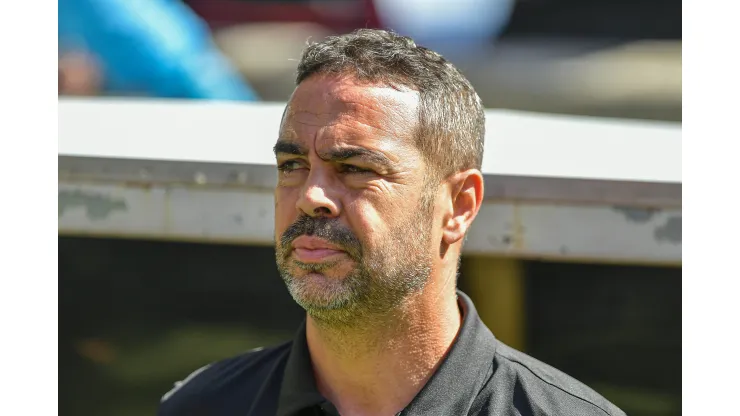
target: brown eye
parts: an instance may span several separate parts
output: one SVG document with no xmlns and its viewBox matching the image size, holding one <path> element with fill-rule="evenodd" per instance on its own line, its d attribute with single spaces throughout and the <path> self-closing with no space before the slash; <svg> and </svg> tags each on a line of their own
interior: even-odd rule
<svg viewBox="0 0 740 416">
<path fill-rule="evenodd" d="M 278 165 L 278 170 L 282 172 L 289 172 L 293 171 L 302 167 L 300 162 L 294 160 L 290 160 Z"/>
<path fill-rule="evenodd" d="M 354 165 L 346 164 L 342 164 L 340 167 L 341 172 L 346 173 L 368 173 L 373 171 L 366 169 L 358 167 Z"/>
</svg>

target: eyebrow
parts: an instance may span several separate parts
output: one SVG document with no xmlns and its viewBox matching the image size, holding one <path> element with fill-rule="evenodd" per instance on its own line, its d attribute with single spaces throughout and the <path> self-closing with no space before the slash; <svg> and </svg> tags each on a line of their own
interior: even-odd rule
<svg viewBox="0 0 740 416">
<path fill-rule="evenodd" d="M 273 149 L 276 156 L 279 154 L 288 154 L 300 156 L 305 156 L 308 154 L 308 150 L 304 147 L 296 143 L 284 140 L 278 140 Z"/>
<path fill-rule="evenodd" d="M 353 158 L 357 158 L 364 160 L 373 164 L 388 168 L 393 165 L 392 161 L 384 155 L 382 153 L 363 148 L 356 148 L 345 148 L 330 150 L 326 155 L 322 155 L 322 160 L 337 162 Z"/>
<path fill-rule="evenodd" d="M 330 150 L 321 155 L 321 159 L 328 162 L 339 162 L 354 158 L 358 158 L 383 167 L 389 168 L 393 166 L 393 162 L 386 156 L 379 152 L 359 147 L 346 147 L 337 149 Z M 278 140 L 273 149 L 276 156 L 279 154 L 287 154 L 305 157 L 309 153 L 306 148 L 294 142 L 283 140 Z"/>
</svg>

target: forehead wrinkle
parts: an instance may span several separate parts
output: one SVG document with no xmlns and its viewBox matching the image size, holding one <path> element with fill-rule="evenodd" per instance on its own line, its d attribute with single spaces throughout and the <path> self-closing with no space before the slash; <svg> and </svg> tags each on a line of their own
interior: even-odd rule
<svg viewBox="0 0 740 416">
<path fill-rule="evenodd" d="M 347 93 L 332 91 L 324 93 L 333 97 L 329 100 L 323 99 L 320 104 L 310 100 L 314 105 L 310 105 L 308 109 L 295 109 L 292 104 L 289 113 L 292 119 L 300 120 L 304 124 L 313 126 L 331 124 L 349 119 L 353 122 L 358 122 L 372 128 L 390 134 L 395 137 L 408 134 L 409 127 L 414 128 L 410 124 L 415 124 L 418 116 L 415 110 L 418 105 L 418 100 L 414 97 L 383 94 L 376 87 L 364 93 L 359 92 Z M 409 120 L 414 122 L 406 124 Z"/>
<path fill-rule="evenodd" d="M 317 151 L 319 146 L 328 147 L 337 144 L 357 145 L 369 149 L 375 149 L 399 161 L 409 149 L 405 149 L 415 145 L 415 126 L 418 122 L 419 95 L 417 91 L 390 89 L 384 86 L 370 85 L 358 87 L 356 82 L 341 82 L 321 83 L 316 80 L 307 81 L 298 87 L 292 97 L 286 116 L 285 131 L 306 144 L 310 142 Z"/>
<path fill-rule="evenodd" d="M 340 123 L 344 121 L 349 121 L 349 124 L 361 124 L 378 130 L 387 131 L 373 124 L 373 118 L 363 114 L 361 111 L 357 111 L 350 108 L 334 112 L 317 112 L 304 110 L 293 112 L 289 121 L 314 127 L 332 126 Z M 358 103 L 357 106 L 362 106 L 376 113 L 381 117 L 388 117 L 383 112 Z"/>
<path fill-rule="evenodd" d="M 288 120 L 290 121 L 312 126 L 320 126 L 325 125 L 327 121 L 336 116 L 333 112 L 317 112 L 305 110 L 302 110 L 291 113 Z"/>
<path fill-rule="evenodd" d="M 349 117 L 345 123 L 345 117 L 340 115 L 328 123 L 319 121 L 293 119 L 284 128 L 284 134 L 280 137 L 300 139 L 300 135 L 296 125 L 302 125 L 317 129 L 312 133 L 313 139 L 307 138 L 305 139 L 315 141 L 336 140 L 354 142 L 369 138 L 375 139 L 374 142 L 384 139 L 389 140 L 397 143 L 400 136 L 392 131 L 359 120 L 355 117 Z"/>
<path fill-rule="evenodd" d="M 382 155 L 373 161 L 390 169 L 395 169 L 402 159 L 409 159 L 408 151 L 414 142 L 402 138 L 390 131 L 362 121 L 347 112 L 340 114 L 335 114 L 334 120 L 327 124 L 317 121 L 313 113 L 306 112 L 310 117 L 301 117 L 291 120 L 291 129 L 295 131 L 295 139 L 305 143 L 311 143 L 313 148 L 311 152 L 317 154 L 321 160 L 338 160 L 331 154 L 348 149 L 364 149 Z M 311 127 L 308 131 L 300 128 L 301 125 Z M 347 122 L 341 122 L 348 116 Z M 366 157 L 366 161 L 373 158 Z"/>
<path fill-rule="evenodd" d="M 409 132 L 409 128 L 413 128 L 412 123 L 405 125 L 409 117 L 413 117 L 415 113 L 404 106 L 399 104 L 394 100 L 378 99 L 373 102 L 373 105 L 366 103 L 355 101 L 349 101 L 344 104 L 349 108 L 341 113 L 343 115 L 352 116 L 359 123 L 374 129 L 382 131 L 394 137 L 406 136 Z M 389 127 L 381 126 L 383 124 Z M 369 112 L 372 114 L 365 114 Z"/>
</svg>

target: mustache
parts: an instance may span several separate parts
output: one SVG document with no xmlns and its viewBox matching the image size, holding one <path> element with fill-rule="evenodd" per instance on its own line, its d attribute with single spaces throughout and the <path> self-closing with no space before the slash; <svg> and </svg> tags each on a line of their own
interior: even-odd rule
<svg viewBox="0 0 740 416">
<path fill-rule="evenodd" d="M 282 247 L 287 248 L 297 238 L 304 235 L 318 237 L 338 246 L 346 251 L 349 256 L 355 259 L 359 259 L 362 254 L 362 247 L 358 238 L 346 227 L 340 223 L 338 219 L 323 217 L 311 217 L 305 214 L 288 227 L 281 236 L 280 243 Z"/>
</svg>

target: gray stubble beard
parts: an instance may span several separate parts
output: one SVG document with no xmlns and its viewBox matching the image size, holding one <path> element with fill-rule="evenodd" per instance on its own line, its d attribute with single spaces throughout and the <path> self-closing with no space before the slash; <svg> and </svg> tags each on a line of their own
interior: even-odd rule
<svg viewBox="0 0 740 416">
<path fill-rule="evenodd" d="M 341 278 L 331 278 L 321 274 L 338 263 L 314 264 L 303 263 L 289 258 L 290 248 L 277 243 L 276 248 L 278 270 L 293 298 L 317 324 L 335 329 L 352 329 L 358 327 L 371 327 L 375 323 L 382 324 L 410 296 L 423 290 L 430 276 L 432 265 L 430 250 L 431 214 L 428 209 L 419 211 L 416 218 L 410 217 L 399 226 L 370 259 L 365 251 L 355 259 L 355 266 L 349 274 Z M 315 275 L 297 278 L 290 273 L 291 265 Z"/>
</svg>

